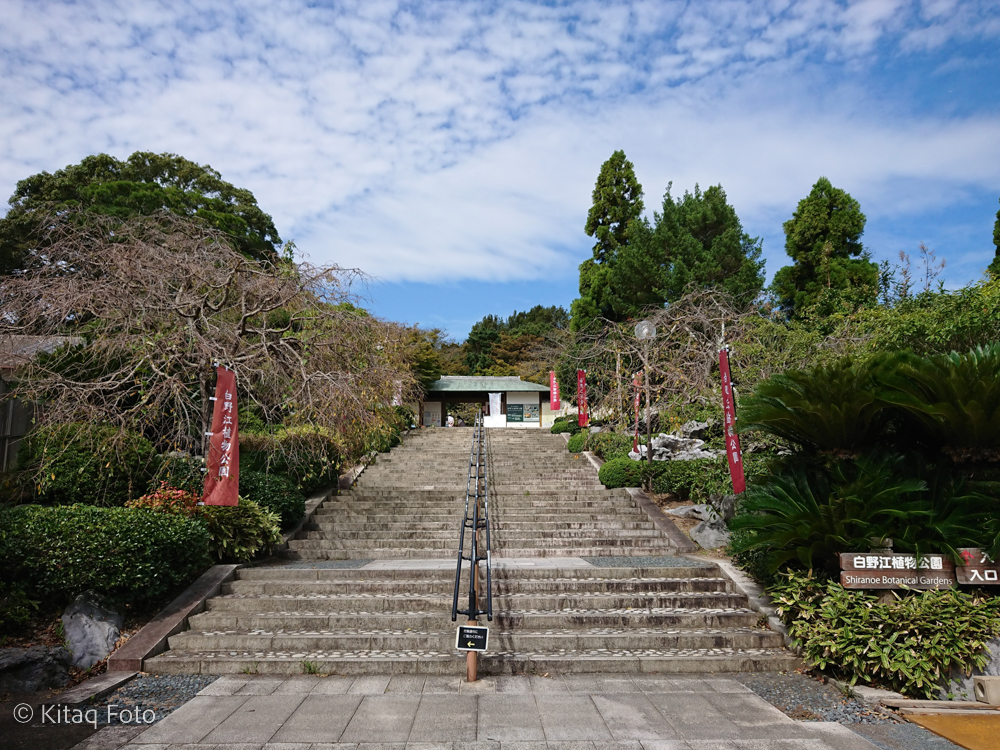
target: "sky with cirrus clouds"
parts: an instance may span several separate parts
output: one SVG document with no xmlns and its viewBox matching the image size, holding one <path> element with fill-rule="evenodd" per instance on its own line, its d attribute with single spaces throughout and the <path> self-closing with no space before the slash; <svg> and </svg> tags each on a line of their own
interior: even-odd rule
<svg viewBox="0 0 1000 750">
<path fill-rule="evenodd" d="M 781 226 L 820 175 L 857 197 L 869 219 L 864 241 L 878 261 L 926 243 L 949 262 L 943 277 L 950 287 L 976 280 L 993 257 L 992 233 L 1000 196 L 1000 5 L 989 0 L 732 0 L 604 2 L 312 2 L 281 0 L 208 2 L 3 0 L 0 31 L 0 195 L 8 196 L 23 176 L 58 169 L 99 151 L 123 158 L 137 150 L 176 153 L 219 170 L 226 180 L 249 189 L 308 260 L 360 268 L 370 275 L 369 306 L 382 317 L 443 328 L 460 340 L 482 315 L 570 302 L 577 294 L 578 269 L 594 242 L 582 231 L 599 165 L 620 147 L 635 165 L 650 216 L 672 181 L 674 194 L 721 182 L 749 233 L 763 238 L 768 277 L 787 262 Z"/>
</svg>

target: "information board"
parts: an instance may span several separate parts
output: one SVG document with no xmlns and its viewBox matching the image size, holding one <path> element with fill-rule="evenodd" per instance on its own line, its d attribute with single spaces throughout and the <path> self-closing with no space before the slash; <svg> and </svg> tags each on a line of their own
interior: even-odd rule
<svg viewBox="0 0 1000 750">
<path fill-rule="evenodd" d="M 508 422 L 517 422 L 519 423 L 524 421 L 524 405 L 520 404 L 512 404 L 508 403 L 506 406 L 506 417 Z"/>
<path fill-rule="evenodd" d="M 849 589 L 930 589 L 951 588 L 956 582 L 955 564 L 943 554 L 926 554 L 920 557 L 912 554 L 868 554 L 842 553 L 840 557 L 841 569 L 841 585 Z"/>
<path fill-rule="evenodd" d="M 456 645 L 456 650 L 486 652 L 488 645 L 488 638 L 489 630 L 487 627 L 469 626 L 459 626 L 457 630 Z"/>
<path fill-rule="evenodd" d="M 539 405 L 535 404 L 525 404 L 523 407 L 523 422 L 539 421 Z"/>
<path fill-rule="evenodd" d="M 989 557 L 981 548 L 960 548 L 959 552 L 964 562 L 956 567 L 956 575 L 958 583 L 977 585 L 1000 585 L 1000 565 Z"/>
</svg>

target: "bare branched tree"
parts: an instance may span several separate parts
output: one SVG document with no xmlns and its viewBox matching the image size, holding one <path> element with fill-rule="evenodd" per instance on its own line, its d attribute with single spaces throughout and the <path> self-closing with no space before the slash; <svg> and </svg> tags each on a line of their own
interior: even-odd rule
<svg viewBox="0 0 1000 750">
<path fill-rule="evenodd" d="M 252 260 L 234 250 L 227 237 L 205 225 L 167 213 L 128 220 L 67 214 L 48 219 L 43 252 L 26 272 L 0 279 L 0 337 L 66 335 L 83 336 L 86 343 L 20 364 L 14 396 L 36 403 L 41 423 L 94 422 L 140 431 L 162 450 L 178 449 L 203 454 L 210 425 L 215 362 L 235 370 L 240 398 L 253 403 L 266 422 L 306 428 L 334 438 L 347 454 L 362 444 L 366 432 L 379 426 L 380 415 L 398 394 L 411 395 L 414 383 L 402 358 L 404 330 L 376 319 L 355 306 L 349 287 L 359 273 L 334 266 L 279 264 Z"/>
<path fill-rule="evenodd" d="M 825 357 L 832 357 L 845 352 L 849 341 L 845 336 L 825 337 L 817 333 L 791 328 L 768 317 L 768 312 L 755 305 L 741 307 L 725 292 L 710 289 L 692 291 L 667 307 L 650 309 L 644 317 L 656 326 L 657 334 L 648 344 L 649 379 L 652 404 L 642 410 L 646 413 L 675 413 L 694 403 L 721 408 L 720 384 L 718 380 L 718 351 L 726 343 L 732 347 L 730 359 L 734 377 L 745 390 L 770 375 L 790 368 L 811 366 Z M 575 366 L 587 369 L 588 397 L 595 413 L 621 430 L 632 424 L 633 375 L 643 369 L 643 349 L 647 344 L 637 339 L 634 331 L 635 321 L 619 324 L 606 321 L 603 329 L 595 333 L 577 335 L 576 341 L 565 350 Z"/>
</svg>

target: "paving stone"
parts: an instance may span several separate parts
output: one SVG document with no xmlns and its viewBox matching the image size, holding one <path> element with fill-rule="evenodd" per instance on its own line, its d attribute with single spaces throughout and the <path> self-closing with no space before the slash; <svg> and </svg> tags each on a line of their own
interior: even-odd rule
<svg viewBox="0 0 1000 750">
<path fill-rule="evenodd" d="M 156 724 L 149 728 L 134 740 L 135 744 L 155 744 L 166 743 L 171 744 L 198 743 L 248 701 L 252 696 L 198 696 L 172 713 L 167 719 Z"/>
<path fill-rule="evenodd" d="M 361 695 L 321 695 L 311 694 L 306 696 L 270 740 L 276 742 L 331 742 L 339 739 L 354 716 L 363 699 Z"/>
<path fill-rule="evenodd" d="M 388 743 L 400 742 L 405 743 L 408 738 L 421 699 L 421 695 L 400 695 L 365 695 L 362 701 L 340 739 L 350 742 L 355 741 L 361 743 L 372 738 L 373 734 Z"/>
<path fill-rule="evenodd" d="M 616 740 L 639 740 L 678 739 L 677 733 L 671 725 L 644 694 L 628 693 L 593 695 L 593 700 L 612 736 Z"/>
<path fill-rule="evenodd" d="M 594 702 L 589 695 L 536 695 L 535 700 L 545 736 L 547 741 L 587 741 L 595 739 L 609 740 L 613 738 Z"/>
<path fill-rule="evenodd" d="M 501 742 L 510 741 L 542 741 L 546 740 L 536 704 L 534 695 L 495 694 L 479 696 L 478 729 L 478 738 Z"/>
<path fill-rule="evenodd" d="M 201 741 L 208 743 L 267 742 L 273 737 L 304 700 L 305 696 L 299 695 L 254 695 L 250 697 Z"/>
<path fill-rule="evenodd" d="M 477 700 L 474 695 L 425 694 L 421 698 L 408 739 L 408 744 L 418 742 L 475 741 L 477 737 Z"/>
</svg>

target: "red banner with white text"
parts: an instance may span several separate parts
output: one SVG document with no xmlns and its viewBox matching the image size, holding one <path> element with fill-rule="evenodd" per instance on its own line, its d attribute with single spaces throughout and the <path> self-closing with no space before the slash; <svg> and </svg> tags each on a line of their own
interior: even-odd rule
<svg viewBox="0 0 1000 750">
<path fill-rule="evenodd" d="M 639 413 L 641 390 L 641 372 L 637 372 L 634 376 L 633 380 L 634 396 L 635 428 L 633 447 L 633 452 L 638 452 L 639 438 Z"/>
<path fill-rule="evenodd" d="M 577 373 L 578 380 L 577 385 L 578 423 L 578 427 L 587 427 L 589 423 L 586 382 L 586 375 L 585 371 L 581 369 Z"/>
<path fill-rule="evenodd" d="M 221 366 L 217 370 L 217 384 L 209 446 L 203 500 L 204 505 L 238 506 L 239 468 L 238 423 L 235 375 L 231 370 Z"/>
<path fill-rule="evenodd" d="M 550 371 L 550 407 L 551 411 L 557 411 L 561 409 L 561 404 L 558 380 L 554 371 Z"/>
<path fill-rule="evenodd" d="M 739 494 L 745 491 L 746 485 L 741 454 L 740 442 L 735 430 L 735 423 L 736 419 L 734 398 L 727 349 L 721 349 L 719 353 L 719 361 L 722 383 L 724 418 L 724 432 L 726 444 L 726 450 L 734 493 Z"/>
</svg>

